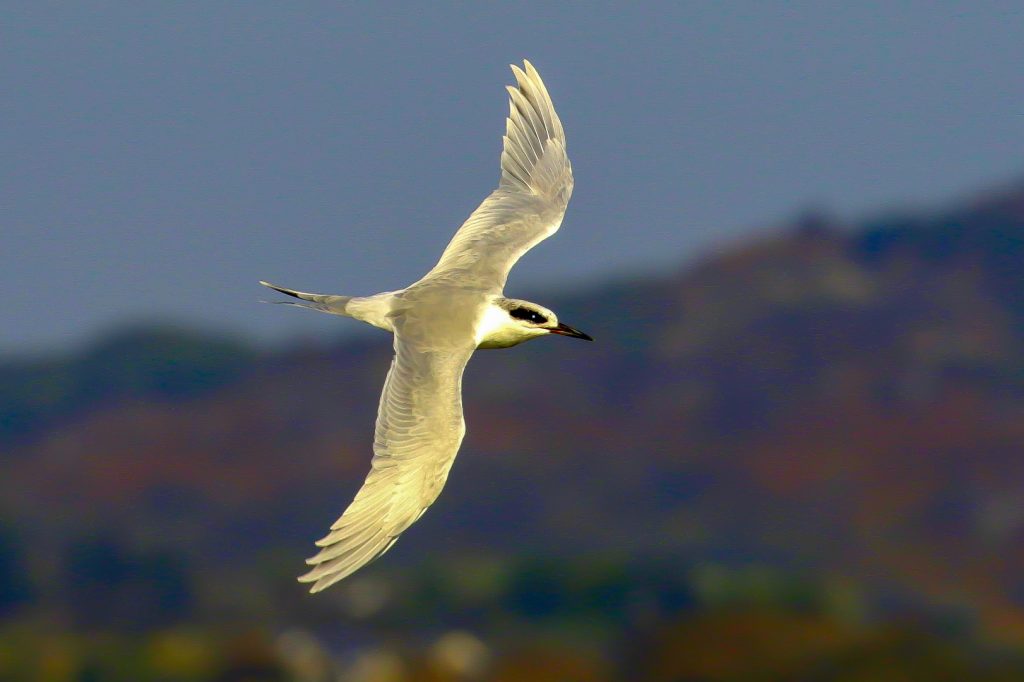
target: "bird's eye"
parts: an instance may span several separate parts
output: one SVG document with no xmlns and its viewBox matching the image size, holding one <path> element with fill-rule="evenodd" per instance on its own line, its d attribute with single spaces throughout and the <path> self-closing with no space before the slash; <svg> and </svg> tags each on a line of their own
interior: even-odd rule
<svg viewBox="0 0 1024 682">
<path fill-rule="evenodd" d="M 547 321 L 545 317 L 533 310 L 521 307 L 510 310 L 509 312 L 510 316 L 514 318 L 530 322 L 536 324 L 543 324 Z"/>
</svg>

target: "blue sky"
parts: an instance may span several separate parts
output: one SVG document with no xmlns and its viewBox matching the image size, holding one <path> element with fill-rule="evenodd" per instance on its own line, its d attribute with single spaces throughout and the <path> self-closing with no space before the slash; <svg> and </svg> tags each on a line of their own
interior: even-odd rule
<svg viewBox="0 0 1024 682">
<path fill-rule="evenodd" d="M 0 283 L 2 287 L 0 353 L 23 353 L 78 344 L 120 323 L 168 319 L 232 331 L 263 342 L 340 333 L 348 321 L 257 304 L 260 278 L 311 291 L 362 294 L 404 286 L 428 270 L 456 228 L 496 183 L 510 62 L 530 58 L 544 76 L 566 128 L 577 187 L 561 232 L 523 258 L 506 291 L 544 301 L 544 294 L 686 261 L 814 205 L 851 220 L 890 207 L 940 204 L 1024 175 L 1024 9 L 1019 2 L 585 4 L 581 3 L 425 4 L 255 3 L 124 3 L 7 5 L 0 29 Z"/>
</svg>

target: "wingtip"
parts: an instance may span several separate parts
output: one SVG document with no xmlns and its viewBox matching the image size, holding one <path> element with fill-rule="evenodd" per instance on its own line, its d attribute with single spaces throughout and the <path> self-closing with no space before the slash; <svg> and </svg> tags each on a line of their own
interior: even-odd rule
<svg viewBox="0 0 1024 682">
<path fill-rule="evenodd" d="M 524 70 L 518 66 L 513 66 L 513 73 L 519 89 L 529 88 L 532 81 L 539 79 L 534 75 L 536 72 L 530 69 Z"/>
<path fill-rule="evenodd" d="M 309 589 L 309 594 L 315 594 L 322 591 L 338 582 L 347 575 L 335 576 L 330 575 L 317 577 L 311 577 L 312 572 L 310 572 L 298 577 L 297 581 L 304 584 L 313 583 Z"/>
<path fill-rule="evenodd" d="M 297 578 L 298 582 L 302 584 L 307 584 L 313 582 L 314 584 L 309 587 L 308 592 L 310 594 L 315 594 L 323 590 L 325 586 L 321 585 L 319 581 L 314 582 L 314 579 L 307 579 L 304 575 Z"/>
<path fill-rule="evenodd" d="M 322 578 L 312 585 L 309 590 L 310 594 L 316 594 L 335 584 L 339 580 L 335 580 L 328 578 Z"/>
<path fill-rule="evenodd" d="M 515 64 L 509 64 L 510 68 L 516 76 L 518 80 L 525 77 L 526 80 L 537 78 L 537 70 L 530 60 L 524 58 L 522 66 Z"/>
</svg>

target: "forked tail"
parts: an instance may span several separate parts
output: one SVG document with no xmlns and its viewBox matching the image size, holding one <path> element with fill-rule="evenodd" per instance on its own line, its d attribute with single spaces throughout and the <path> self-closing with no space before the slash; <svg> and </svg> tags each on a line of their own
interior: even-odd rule
<svg viewBox="0 0 1024 682">
<path fill-rule="evenodd" d="M 300 299 L 307 303 L 299 303 L 287 301 L 280 301 L 275 303 L 292 305 L 337 315 L 352 316 L 346 309 L 349 301 L 354 297 L 347 296 L 315 294 L 297 291 L 278 286 L 261 280 L 260 284 L 284 294 Z"/>
</svg>

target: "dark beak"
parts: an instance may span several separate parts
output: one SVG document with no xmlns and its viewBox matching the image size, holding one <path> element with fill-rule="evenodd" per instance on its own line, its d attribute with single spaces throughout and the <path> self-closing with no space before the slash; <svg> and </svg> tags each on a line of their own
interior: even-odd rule
<svg viewBox="0 0 1024 682">
<path fill-rule="evenodd" d="M 593 338 L 587 334 L 567 325 L 560 323 L 556 328 L 549 330 L 551 334 L 556 334 L 591 341 L 593 341 Z"/>
</svg>

